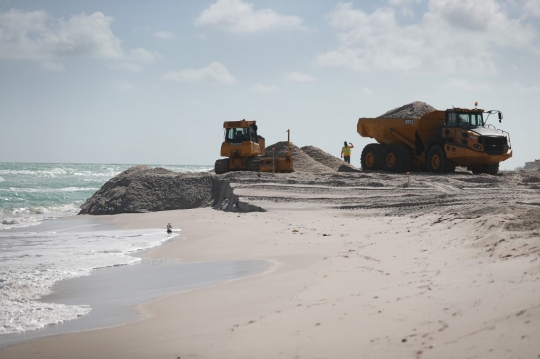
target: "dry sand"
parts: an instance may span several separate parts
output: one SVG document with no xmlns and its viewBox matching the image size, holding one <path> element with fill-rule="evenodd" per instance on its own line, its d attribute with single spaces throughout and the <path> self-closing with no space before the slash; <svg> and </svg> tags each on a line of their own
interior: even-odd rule
<svg viewBox="0 0 540 359">
<path fill-rule="evenodd" d="M 339 173 L 334 171 L 318 173 L 268 174 L 239 173 L 227 174 L 237 196 L 268 211 L 241 214 L 204 208 L 137 214 L 122 214 L 104 218 L 130 228 L 162 227 L 167 221 L 182 228 L 182 240 L 159 247 L 149 253 L 150 257 L 177 258 L 186 262 L 262 258 L 275 264 L 268 273 L 203 289 L 173 295 L 141 306 L 148 319 L 121 326 L 65 335 L 7 348 L 0 352 L 1 358 L 289 358 L 539 358 L 540 354 L 540 181 L 538 172 L 503 172 L 501 176 L 475 175 L 464 172 L 442 176 L 426 174 L 400 175 L 373 172 Z"/>
</svg>

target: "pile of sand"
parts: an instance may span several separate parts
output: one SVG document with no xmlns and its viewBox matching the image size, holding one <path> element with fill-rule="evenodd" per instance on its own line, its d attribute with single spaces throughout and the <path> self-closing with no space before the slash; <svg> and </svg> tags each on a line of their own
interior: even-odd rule
<svg viewBox="0 0 540 359">
<path fill-rule="evenodd" d="M 302 149 L 296 146 L 292 143 L 290 143 L 290 154 L 293 159 L 293 163 L 294 171 L 299 171 L 313 173 L 317 174 L 328 173 L 332 173 L 337 171 L 317 161 L 304 152 Z M 266 147 L 266 155 L 270 158 L 273 154 L 273 149 L 275 149 L 276 156 L 286 156 L 287 152 L 287 141 L 281 141 Z M 326 154 L 327 156 L 331 156 L 330 154 Z"/>
<path fill-rule="evenodd" d="M 318 162 L 338 172 L 360 172 L 360 170 L 338 158 L 316 147 L 312 146 L 305 146 L 300 149 L 313 159 Z"/>
<path fill-rule="evenodd" d="M 126 213 L 132 213 L 194 208 L 211 206 L 213 202 L 213 190 L 215 193 L 218 182 L 216 177 L 208 173 L 178 173 L 162 168 L 150 168 L 146 166 L 134 166 L 107 181 L 97 192 L 82 205 L 79 214 L 92 214 L 96 215 Z"/>
<path fill-rule="evenodd" d="M 422 116 L 427 113 L 432 112 L 437 110 L 428 104 L 424 103 L 425 102 L 416 101 L 391 110 L 378 117 L 379 118 L 407 118 L 411 119 L 418 118 Z"/>
</svg>

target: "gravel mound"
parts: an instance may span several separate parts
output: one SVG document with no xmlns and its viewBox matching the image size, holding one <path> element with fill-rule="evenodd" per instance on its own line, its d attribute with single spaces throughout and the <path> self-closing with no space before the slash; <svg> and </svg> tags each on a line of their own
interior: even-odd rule
<svg viewBox="0 0 540 359">
<path fill-rule="evenodd" d="M 361 172 L 360 170 L 338 158 L 316 147 L 312 146 L 305 146 L 300 149 L 313 159 L 318 162 L 338 172 Z"/>
<path fill-rule="evenodd" d="M 422 116 L 427 113 L 432 112 L 437 110 L 428 104 L 420 101 L 416 101 L 391 110 L 378 117 L 379 118 L 402 118 L 411 119 L 418 118 Z"/>
<path fill-rule="evenodd" d="M 318 162 L 307 154 L 303 150 L 292 143 L 290 143 L 290 152 L 293 159 L 293 167 L 295 172 L 299 171 L 313 173 L 317 174 L 328 173 L 334 173 L 336 170 Z M 266 153 L 268 157 L 272 157 L 272 149 L 275 148 L 276 156 L 286 156 L 287 152 L 287 141 L 281 141 L 266 147 Z"/>
</svg>

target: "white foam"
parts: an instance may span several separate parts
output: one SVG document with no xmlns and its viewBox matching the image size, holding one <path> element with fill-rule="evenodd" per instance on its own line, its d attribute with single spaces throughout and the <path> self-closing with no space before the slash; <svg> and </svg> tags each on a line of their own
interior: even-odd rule
<svg viewBox="0 0 540 359">
<path fill-rule="evenodd" d="M 100 188 L 94 187 L 77 187 L 55 188 L 25 188 L 11 187 L 6 189 L 0 189 L 0 191 L 9 192 L 13 192 L 18 193 L 16 192 L 33 193 L 49 193 L 66 192 L 89 191 L 96 191 Z"/>
<path fill-rule="evenodd" d="M 68 173 L 65 169 L 57 167 L 58 168 L 53 168 L 45 170 L 14 170 L 10 169 L 6 170 L 0 170 L 0 174 L 5 175 L 24 175 L 41 177 L 54 178 L 60 175 L 64 175 Z"/>
<path fill-rule="evenodd" d="M 78 214 L 79 208 L 79 203 L 70 203 L 68 204 L 62 204 L 46 207 L 42 206 L 28 207 L 20 207 L 5 209 L 0 209 L 0 231 L 13 228 L 32 226 L 40 223 L 44 220 L 54 219 Z"/>
<path fill-rule="evenodd" d="M 129 264 L 140 260 L 127 254 L 137 250 L 155 247 L 170 238 L 163 229 L 131 230 L 80 232 L 81 228 L 52 232 L 0 232 L 0 334 L 6 334 L 41 328 L 47 325 L 69 320 L 87 313 L 92 309 L 84 306 L 71 306 L 45 303 L 39 302 L 39 298 L 49 293 L 53 285 L 58 281 L 89 274 L 95 268 Z"/>
</svg>

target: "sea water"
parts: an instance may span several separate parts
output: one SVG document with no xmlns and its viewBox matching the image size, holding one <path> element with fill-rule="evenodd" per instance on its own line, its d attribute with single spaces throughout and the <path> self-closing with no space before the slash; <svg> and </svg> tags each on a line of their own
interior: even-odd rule
<svg viewBox="0 0 540 359">
<path fill-rule="evenodd" d="M 94 269 L 128 264 L 141 260 L 128 254 L 140 250 L 154 247 L 171 238 L 162 229 L 130 230 L 106 230 L 89 220 L 82 221 L 68 219 L 60 221 L 56 219 L 77 214 L 80 205 L 95 193 L 107 180 L 132 166 L 126 165 L 92 164 L 56 164 L 0 163 L 0 335 L 18 333 L 73 319 L 86 314 L 92 309 L 88 306 L 39 302 L 40 298 L 50 293 L 54 284 L 64 280 L 88 275 Z M 194 172 L 211 170 L 211 166 L 159 166 L 178 172 Z"/>
</svg>

